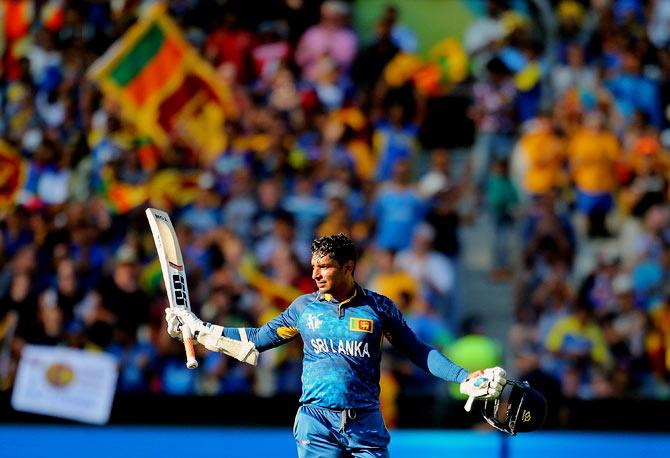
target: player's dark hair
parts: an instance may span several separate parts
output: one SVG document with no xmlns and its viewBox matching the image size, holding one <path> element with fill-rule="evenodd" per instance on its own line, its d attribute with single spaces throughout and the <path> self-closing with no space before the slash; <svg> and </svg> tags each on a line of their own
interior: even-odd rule
<svg viewBox="0 0 670 458">
<path fill-rule="evenodd" d="M 352 240 L 346 235 L 342 233 L 338 233 L 340 234 L 324 236 L 316 239 L 312 242 L 311 249 L 312 255 L 323 256 L 329 256 L 338 262 L 341 266 L 350 260 L 356 263 L 356 249 Z"/>
</svg>

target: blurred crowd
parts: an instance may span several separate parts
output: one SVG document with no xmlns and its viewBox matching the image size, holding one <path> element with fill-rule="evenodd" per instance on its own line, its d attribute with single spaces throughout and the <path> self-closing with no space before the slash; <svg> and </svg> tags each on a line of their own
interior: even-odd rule
<svg viewBox="0 0 670 458">
<path fill-rule="evenodd" d="M 670 396 L 670 296 L 665 281 L 670 273 L 668 185 L 670 134 L 670 0 L 611 0 L 481 1 L 481 12 L 462 35 L 444 44 L 437 76 L 418 66 L 419 36 L 393 4 L 384 7 L 371 30 L 357 34 L 352 27 L 354 4 L 341 1 L 276 0 L 255 11 L 251 2 L 169 1 L 170 12 L 186 36 L 229 86 L 240 114 L 225 123 L 229 146 L 213 159 L 200 161 L 198 151 L 176 138 L 169 151 L 159 151 L 86 76 L 86 69 L 134 22 L 148 2 L 68 0 L 54 13 L 51 2 L 35 2 L 34 17 L 21 32 L 7 27 L 0 90 L 0 137 L 25 160 L 21 190 L 0 208 L 0 320 L 0 388 L 9 389 L 23 344 L 60 345 L 109 351 L 120 358 L 120 392 L 183 394 L 253 393 L 262 396 L 300 392 L 301 348 L 297 342 L 262 354 L 257 369 L 205 351 L 198 372 L 185 369 L 183 348 L 164 331 L 163 314 L 167 301 L 144 209 L 150 204 L 170 211 L 183 251 L 194 310 L 203 320 L 234 327 L 263 325 L 298 296 L 313 290 L 309 267 L 311 239 L 341 231 L 352 236 L 360 248 L 357 281 L 394 299 L 419 337 L 470 369 L 503 363 L 501 345 L 483 335 L 482 317 L 471 317 L 463 293 L 463 225 L 492 224 L 490 281 L 514 284 L 515 313 L 509 340 L 502 345 L 513 375 L 531 380 L 553 400 Z M 389 349 L 383 365 L 382 396 L 389 424 L 394 424 L 397 393 L 440 393 L 440 385 Z M 128 206 L 129 196 L 110 194 L 110 183 L 146 184 L 166 169 L 190 175 L 189 185 L 165 177 L 160 201 Z M 499 300 L 493 296 L 486 307 L 497 308 Z"/>
</svg>

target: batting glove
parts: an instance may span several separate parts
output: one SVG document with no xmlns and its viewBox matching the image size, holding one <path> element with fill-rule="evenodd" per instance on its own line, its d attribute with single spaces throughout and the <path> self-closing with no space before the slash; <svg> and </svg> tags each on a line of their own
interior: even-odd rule
<svg viewBox="0 0 670 458">
<path fill-rule="evenodd" d="M 207 329 L 206 325 L 191 311 L 183 308 L 170 307 L 165 309 L 167 327 L 167 331 L 170 336 L 179 340 L 182 340 L 182 334 L 181 329 L 184 324 L 187 326 L 193 336 L 196 336 Z"/>
<path fill-rule="evenodd" d="M 472 398 L 484 400 L 491 399 L 495 399 L 499 396 L 506 381 L 506 373 L 501 367 L 494 367 L 470 373 L 466 379 L 460 385 L 460 392 Z"/>
</svg>

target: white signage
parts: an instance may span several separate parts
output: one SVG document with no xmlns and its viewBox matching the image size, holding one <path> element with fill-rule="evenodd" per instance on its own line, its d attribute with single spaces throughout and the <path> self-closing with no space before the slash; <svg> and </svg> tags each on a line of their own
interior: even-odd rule
<svg viewBox="0 0 670 458">
<path fill-rule="evenodd" d="M 15 410 L 60 417 L 95 424 L 105 424 L 109 418 L 118 376 L 117 360 L 112 356 L 101 352 L 91 352 L 72 348 L 26 345 L 23 349 L 13 390 L 11 402 Z"/>
</svg>

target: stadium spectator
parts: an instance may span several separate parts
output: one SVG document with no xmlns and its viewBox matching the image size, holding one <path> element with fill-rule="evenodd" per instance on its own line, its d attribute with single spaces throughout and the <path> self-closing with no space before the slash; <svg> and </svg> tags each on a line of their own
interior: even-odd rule
<svg viewBox="0 0 670 458">
<path fill-rule="evenodd" d="M 387 296 L 403 310 L 402 305 L 409 301 L 403 299 L 404 293 L 410 297 L 416 297 L 419 289 L 417 280 L 406 271 L 398 266 L 395 261 L 396 257 L 396 253 L 389 250 L 379 250 L 374 254 L 375 260 L 376 268 L 367 282 L 370 286 L 370 288 Z"/>
<path fill-rule="evenodd" d="M 486 79 L 475 83 L 473 87 L 473 96 L 474 102 L 469 111 L 469 115 L 475 122 L 477 126 L 477 137 L 473 152 L 473 166 L 475 183 L 482 192 L 486 182 L 493 159 L 510 159 L 514 145 L 514 135 L 516 128 L 516 122 L 515 107 L 517 92 L 511 79 L 511 72 L 502 60 L 494 56 L 486 65 Z"/>
<path fill-rule="evenodd" d="M 319 23 L 307 29 L 298 43 L 295 53 L 295 61 L 301 68 L 305 79 L 312 82 L 316 81 L 320 65 L 329 60 L 339 74 L 343 74 L 348 71 L 355 58 L 358 46 L 358 40 L 355 33 L 346 27 L 350 12 L 348 4 L 342 1 L 328 0 L 321 5 L 321 19 Z"/>
<path fill-rule="evenodd" d="M 379 187 L 371 207 L 371 217 L 374 221 L 375 231 L 375 242 L 381 249 L 401 250 L 407 248 L 410 244 L 415 227 L 423 219 L 426 209 L 426 204 L 415 189 L 411 179 L 410 163 L 406 160 L 401 160 L 395 163 L 392 179 Z"/>
<path fill-rule="evenodd" d="M 432 245 L 436 234 L 431 226 L 423 222 L 415 227 L 412 238 L 411 246 L 404 250 L 399 251 L 394 262 L 397 268 L 409 274 L 416 281 L 421 297 L 432 304 L 439 311 L 447 325 L 453 328 L 455 326 L 454 319 L 458 314 L 454 307 L 452 292 L 455 279 L 453 266 L 447 257 L 434 250 Z"/>
<path fill-rule="evenodd" d="M 619 143 L 615 135 L 606 129 L 602 113 L 593 112 L 586 115 L 584 127 L 573 134 L 568 141 L 568 154 L 571 172 L 577 191 L 577 209 L 587 218 L 586 231 L 589 237 L 607 237 L 611 235 L 606 223 L 606 218 L 613 207 L 613 193 L 615 185 L 614 167 L 621 155 Z"/>
<path fill-rule="evenodd" d="M 98 290 L 101 300 L 96 315 L 96 321 L 101 321 L 113 327 L 116 333 L 125 338 L 133 340 L 137 334 L 139 327 L 148 323 L 149 311 L 149 301 L 144 291 L 140 289 L 138 280 L 139 260 L 136 252 L 132 247 L 125 245 L 120 248 L 115 256 L 112 274 L 101 282 Z"/>
<path fill-rule="evenodd" d="M 492 170 L 486 185 L 486 202 L 493 219 L 494 237 L 492 249 L 493 264 L 492 277 L 497 280 L 503 280 L 509 277 L 511 273 L 510 268 L 511 264 L 510 255 L 510 236 L 519 200 L 517 191 L 509 176 L 509 167 L 507 159 L 496 159 L 492 165 Z"/>
</svg>

